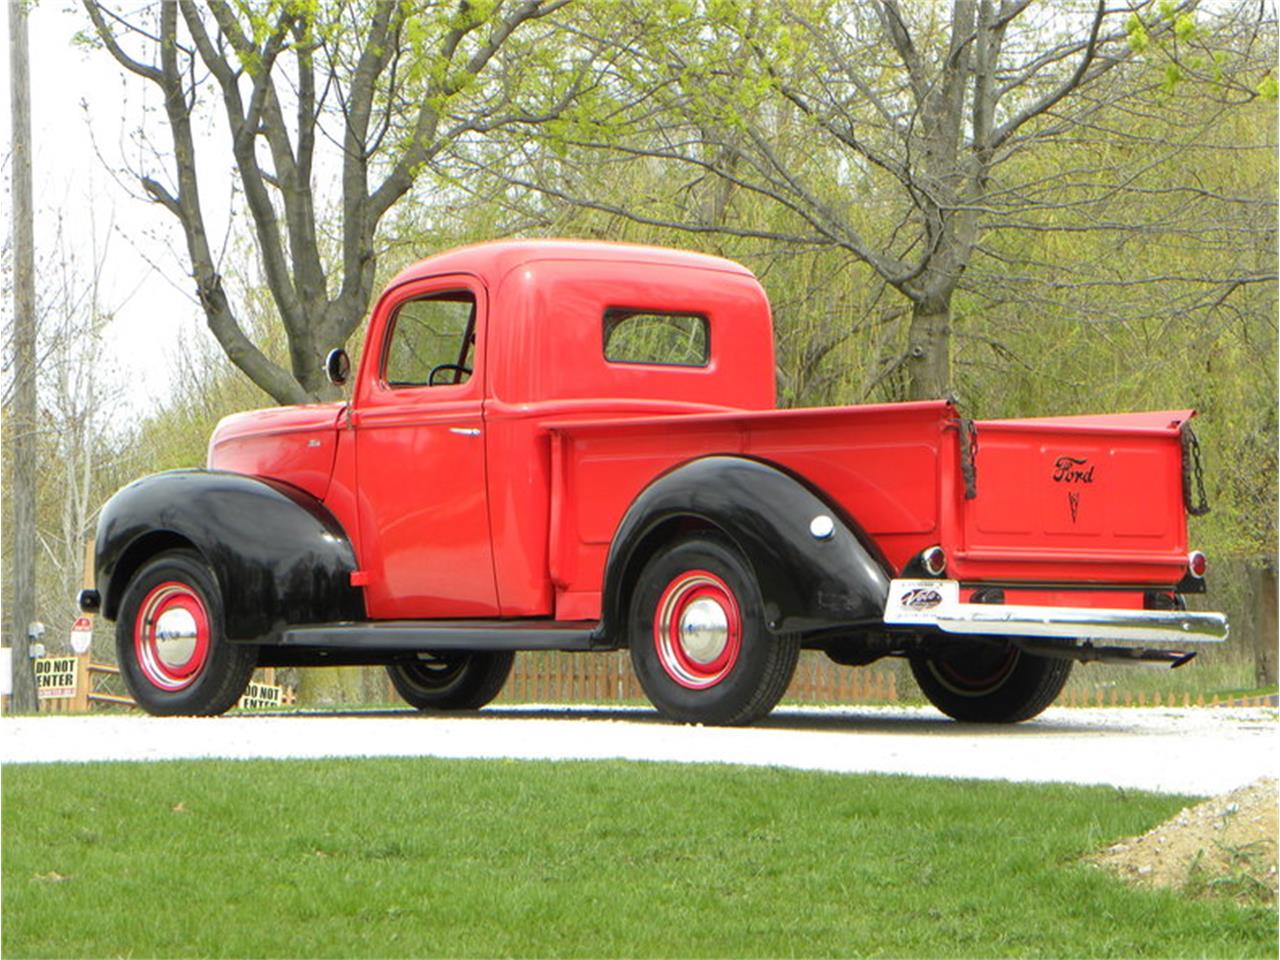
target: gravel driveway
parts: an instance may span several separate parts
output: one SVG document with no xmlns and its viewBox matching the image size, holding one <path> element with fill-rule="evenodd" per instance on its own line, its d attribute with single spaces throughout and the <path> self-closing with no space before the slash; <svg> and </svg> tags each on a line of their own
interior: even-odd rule
<svg viewBox="0 0 1280 960">
<path fill-rule="evenodd" d="M 299 758 L 373 756 L 429 756 L 463 758 L 600 759 L 718 762 L 844 772 L 869 772 L 1042 782 L 1055 781 L 1202 795 L 1221 793 L 1278 771 L 1276 709 L 1052 709 L 1028 724 L 994 727 L 956 724 L 927 708 L 786 708 L 751 728 L 706 728 L 666 724 L 648 710 L 550 707 L 491 707 L 477 714 L 429 717 L 408 711 L 237 716 L 205 719 L 128 716 L 51 716 L 0 720 L 0 763 L 199 758 Z"/>
</svg>

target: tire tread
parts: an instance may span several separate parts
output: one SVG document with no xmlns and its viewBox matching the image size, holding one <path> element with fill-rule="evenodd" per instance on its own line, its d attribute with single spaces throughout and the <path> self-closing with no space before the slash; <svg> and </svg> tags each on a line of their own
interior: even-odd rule
<svg viewBox="0 0 1280 960">
<path fill-rule="evenodd" d="M 470 660 L 454 688 L 437 692 L 426 692 L 407 672 L 403 664 L 387 664 L 386 671 L 398 694 L 409 704 L 419 710 L 437 710 L 444 711 L 477 710 L 488 704 L 501 692 L 511 672 L 515 653 L 479 651 L 470 655 Z"/>
<path fill-rule="evenodd" d="M 800 651 L 800 638 L 794 634 L 775 634 L 768 629 L 761 611 L 762 605 L 750 566 L 731 542 L 721 535 L 703 531 L 669 543 L 650 558 L 630 603 L 629 628 L 638 631 L 639 644 L 632 642 L 631 657 L 634 670 L 651 703 L 667 718 L 679 722 L 727 726 L 748 725 L 766 716 L 785 694 L 795 670 Z M 714 560 L 740 582 L 738 592 L 749 591 L 748 595 L 738 596 L 743 608 L 744 627 L 750 626 L 761 644 L 754 654 L 765 658 L 755 686 L 746 696 L 724 697 L 695 705 L 677 703 L 664 692 L 673 683 L 648 662 L 652 611 L 645 611 L 642 624 L 637 606 L 641 591 L 655 569 L 661 569 L 668 557 L 688 547 L 702 550 L 705 559 Z M 681 696 L 687 692 L 673 691 Z"/>
<path fill-rule="evenodd" d="M 1040 714 L 1056 700 L 1068 679 L 1074 664 L 1072 660 L 1046 657 L 1020 652 L 1018 661 L 1009 677 L 990 693 L 965 696 L 948 689 L 934 676 L 928 658 L 912 658 L 910 662 L 911 671 L 922 691 L 932 704 L 951 718 L 963 722 L 1011 724 L 1028 720 Z"/>
<path fill-rule="evenodd" d="M 237 703 L 257 665 L 257 648 L 255 644 L 230 641 L 223 633 L 225 618 L 216 580 L 200 552 L 189 548 L 180 548 L 159 553 L 141 565 L 126 587 L 116 627 L 117 657 L 125 683 L 137 704 L 150 714 L 160 716 L 213 716 L 223 714 Z M 133 636 L 138 584 L 166 564 L 179 568 L 172 576 L 184 576 L 189 580 L 205 580 L 189 584 L 205 594 L 206 607 L 212 620 L 214 650 L 210 654 L 206 675 L 193 686 L 174 695 L 154 689 L 133 675 Z"/>
</svg>

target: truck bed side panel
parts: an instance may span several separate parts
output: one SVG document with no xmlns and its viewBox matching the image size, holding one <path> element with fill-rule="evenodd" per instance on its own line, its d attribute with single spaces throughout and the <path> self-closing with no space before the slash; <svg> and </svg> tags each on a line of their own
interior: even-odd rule
<svg viewBox="0 0 1280 960">
<path fill-rule="evenodd" d="M 945 452 L 954 419 L 950 406 L 942 402 L 863 407 L 754 412 L 553 424 L 553 493 L 550 567 L 557 594 L 556 617 L 597 617 L 600 585 L 608 548 L 621 517 L 641 490 L 664 472 L 691 459 L 711 454 L 745 455 L 779 465 L 797 475 L 853 515 L 895 568 L 940 536 L 938 509 Z"/>
</svg>

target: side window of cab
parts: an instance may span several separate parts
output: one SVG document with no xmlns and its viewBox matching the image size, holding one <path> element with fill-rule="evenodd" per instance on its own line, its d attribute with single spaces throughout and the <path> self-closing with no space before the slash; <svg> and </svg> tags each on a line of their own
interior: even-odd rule
<svg viewBox="0 0 1280 960">
<path fill-rule="evenodd" d="M 476 298 L 467 289 L 437 293 L 406 301 L 397 308 L 392 321 L 383 361 L 382 380 L 390 388 L 447 386 L 467 383 L 473 371 L 476 335 Z"/>
</svg>

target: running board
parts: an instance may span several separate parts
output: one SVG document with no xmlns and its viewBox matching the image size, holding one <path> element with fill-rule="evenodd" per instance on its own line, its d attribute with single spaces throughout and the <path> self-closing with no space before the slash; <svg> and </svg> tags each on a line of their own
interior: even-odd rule
<svg viewBox="0 0 1280 960">
<path fill-rule="evenodd" d="M 280 646 L 315 648 L 357 648 L 361 650 L 406 651 L 517 651 L 522 650 L 587 651 L 607 648 L 595 621 L 564 622 L 541 620 L 457 620 L 453 621 L 396 621 L 346 622 L 298 626 L 282 631 Z"/>
</svg>

